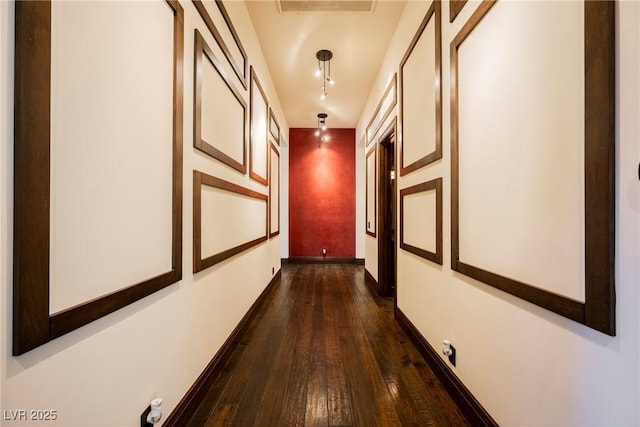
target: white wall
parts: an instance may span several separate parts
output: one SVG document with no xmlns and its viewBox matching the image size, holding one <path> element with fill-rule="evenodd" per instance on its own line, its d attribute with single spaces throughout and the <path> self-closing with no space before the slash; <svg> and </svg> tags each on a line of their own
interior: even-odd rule
<svg viewBox="0 0 640 427">
<path fill-rule="evenodd" d="M 639 154 L 640 80 L 640 3 L 636 1 L 616 2 L 617 73 L 616 210 L 616 247 L 617 337 L 610 337 L 464 276 L 452 273 L 450 261 L 450 87 L 449 46 L 452 39 L 476 8 L 477 2 L 468 3 L 452 25 L 448 22 L 448 2 L 442 4 L 443 100 L 443 161 L 399 179 L 399 189 L 440 176 L 444 177 L 444 263 L 441 267 L 398 249 L 398 305 L 432 346 L 438 350 L 443 339 L 449 339 L 457 348 L 457 367 L 451 368 L 500 425 L 590 425 L 623 426 L 640 425 L 640 318 L 639 313 L 640 251 L 640 189 L 637 172 Z M 357 129 L 357 137 L 362 135 L 390 76 L 397 71 L 403 55 L 431 2 L 408 2 Z M 366 265 L 368 269 L 377 261 L 377 253 L 370 249 L 371 237 L 367 237 Z"/>
<path fill-rule="evenodd" d="M 245 176 L 240 178 L 226 167 L 195 150 L 192 142 L 193 96 L 193 35 L 196 24 L 205 33 L 199 16 L 191 2 L 181 1 L 185 14 L 184 119 L 183 280 L 139 301 L 18 357 L 11 356 L 13 187 L 13 58 L 14 6 L 12 2 L 0 1 L 0 138 L 0 232 L 2 237 L 0 251 L 0 406 L 2 410 L 37 409 L 56 410 L 58 419 L 46 425 L 81 426 L 139 426 L 139 416 L 153 397 L 164 397 L 164 417 L 170 413 L 272 278 L 272 268 L 279 269 L 281 253 L 281 238 L 277 237 L 202 272 L 194 275 L 192 269 L 192 169 L 198 169 L 264 193 L 269 190 Z M 239 2 L 224 2 L 241 38 L 251 64 L 255 67 L 284 135 L 288 135 L 288 128 L 245 5 Z M 30 425 L 24 422 L 1 421 L 3 425 Z M 282 155 L 282 172 L 286 174 L 286 155 Z M 286 182 L 283 178 L 282 195 L 287 193 Z M 286 230 L 286 218 L 281 224 L 282 233 Z"/>
<path fill-rule="evenodd" d="M 378 244 L 377 237 L 373 237 L 369 235 L 365 235 L 365 268 L 371 275 L 373 279 L 378 280 Z"/>
</svg>

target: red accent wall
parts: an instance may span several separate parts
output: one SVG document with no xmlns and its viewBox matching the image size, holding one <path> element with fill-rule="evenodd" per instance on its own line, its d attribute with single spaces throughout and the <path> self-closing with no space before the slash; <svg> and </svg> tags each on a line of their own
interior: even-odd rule
<svg viewBox="0 0 640 427">
<path fill-rule="evenodd" d="M 322 257 L 322 248 L 327 248 L 327 257 L 355 258 L 355 129 L 328 129 L 329 141 L 320 143 L 314 129 L 294 128 L 289 130 L 289 256 L 293 258 L 298 257 Z"/>
</svg>

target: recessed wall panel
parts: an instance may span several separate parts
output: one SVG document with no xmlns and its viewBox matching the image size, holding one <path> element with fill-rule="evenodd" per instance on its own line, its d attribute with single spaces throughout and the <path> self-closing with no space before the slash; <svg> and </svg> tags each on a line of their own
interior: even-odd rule
<svg viewBox="0 0 640 427">
<path fill-rule="evenodd" d="M 217 264 L 267 240 L 268 226 L 268 196 L 244 187 L 198 171 L 193 171 L 193 186 L 194 190 L 193 207 L 193 272 L 198 272 Z"/>
<path fill-rule="evenodd" d="M 181 279 L 182 219 L 183 11 L 178 1 L 130 3 L 41 1 L 16 4 L 16 51 L 15 112 L 14 287 L 13 354 L 21 354 L 121 308 Z M 139 22 L 147 23 L 142 31 Z"/>
<path fill-rule="evenodd" d="M 266 96 L 252 66 L 251 71 L 250 95 L 251 99 L 250 114 L 250 176 L 255 180 L 267 186 L 268 170 L 267 160 L 268 152 L 267 140 L 268 124 L 268 105 Z"/>
<path fill-rule="evenodd" d="M 483 1 L 451 43 L 452 269 L 610 335 L 615 335 L 614 234 L 614 149 L 615 145 L 614 4 L 606 2 L 505 2 Z M 490 244 L 493 251 L 484 250 Z"/>
<path fill-rule="evenodd" d="M 246 173 L 246 119 L 247 111 L 246 102 L 218 58 L 206 42 L 197 29 L 195 35 L 195 50 L 194 103 L 194 146 L 214 158 L 242 173 Z"/>
<path fill-rule="evenodd" d="M 106 294 L 171 269 L 172 211 L 172 167 L 173 51 L 165 48 L 173 44 L 173 16 L 167 3 L 132 3 L 125 7 L 106 2 L 52 2 L 52 23 L 51 174 L 50 311 L 54 313 L 100 295 Z M 106 34 L 101 29 L 110 22 L 119 22 L 119 32 Z M 148 17 L 148 24 L 142 32 L 131 16 Z"/>
<path fill-rule="evenodd" d="M 265 201 L 252 197 L 205 185 L 201 187 L 202 207 L 202 257 L 206 258 L 229 249 L 264 236 L 266 219 Z"/>
<path fill-rule="evenodd" d="M 435 43 L 435 23 L 432 19 L 424 30 L 422 35 L 416 45 L 413 53 L 405 63 L 403 77 L 404 89 L 403 96 L 404 100 L 403 119 L 403 161 L 405 165 L 413 163 L 436 149 L 435 127 L 435 86 L 433 82 L 435 78 L 435 59 L 431 49 Z"/>
<path fill-rule="evenodd" d="M 460 216 L 460 258 L 472 264 L 580 301 L 584 301 L 584 173 L 584 14 L 581 2 L 561 2 L 554 5 L 552 14 L 548 3 L 530 2 L 515 5 L 508 2 L 498 2 L 458 50 L 459 113 L 460 211 L 468 214 Z M 485 249 L 491 241 L 491 252 Z"/>
<path fill-rule="evenodd" d="M 434 190 L 429 192 L 419 193 L 404 197 L 404 219 L 405 242 L 410 245 L 423 248 L 428 251 L 436 253 L 436 220 L 436 195 Z"/>
<path fill-rule="evenodd" d="M 405 188 L 400 191 L 400 248 L 438 264 L 442 264 L 442 248 L 443 244 L 442 229 L 442 178 L 436 179 Z"/>
<path fill-rule="evenodd" d="M 206 61 L 203 70 L 203 90 L 202 113 L 204 119 L 202 123 L 202 138 L 209 141 L 216 141 L 221 150 L 235 159 L 242 159 L 244 154 L 244 108 L 236 100 L 232 93 L 227 90 L 226 86 L 209 61 Z"/>
<path fill-rule="evenodd" d="M 434 1 L 428 11 L 402 60 L 400 67 L 400 85 L 401 89 L 400 108 L 402 135 L 399 157 L 400 163 L 400 175 L 404 175 L 423 167 L 441 158 L 442 154 L 442 145 L 441 64 L 441 32 L 440 1 Z"/>
<path fill-rule="evenodd" d="M 279 234 L 280 230 L 280 156 L 273 141 L 270 145 L 270 160 L 269 183 L 269 237 L 274 237 Z"/>
</svg>

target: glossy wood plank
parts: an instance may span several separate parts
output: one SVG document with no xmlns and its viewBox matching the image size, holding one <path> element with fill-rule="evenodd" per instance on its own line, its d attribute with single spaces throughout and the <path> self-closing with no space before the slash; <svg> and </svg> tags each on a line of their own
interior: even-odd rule
<svg viewBox="0 0 640 427">
<path fill-rule="evenodd" d="M 427 368 L 422 379 L 414 363 L 425 363 L 418 353 L 405 345 L 408 341 L 397 324 L 385 321 L 385 317 L 377 315 L 377 311 L 383 311 L 388 318 L 393 316 L 393 307 L 387 303 L 387 299 L 379 298 L 375 300 L 368 298 L 362 287 L 357 287 L 361 295 L 362 303 L 359 307 L 359 314 L 361 318 L 371 346 L 375 351 L 376 360 L 395 404 L 400 407 L 405 406 L 404 410 L 398 412 L 403 425 L 449 425 L 449 415 L 444 412 L 442 408 L 447 408 L 446 403 L 438 399 L 432 388 L 435 384 L 433 374 Z M 390 332 L 397 337 L 397 341 L 390 341 L 388 336 Z M 453 417 L 454 425 L 460 422 Z M 411 356 L 408 350 L 413 350 Z"/>
<path fill-rule="evenodd" d="M 368 406 L 356 411 L 361 421 L 356 421 L 356 425 L 371 425 L 392 426 L 401 424 L 382 372 L 384 368 L 377 364 L 375 352 L 389 350 L 372 346 L 370 339 L 371 334 L 384 333 L 377 329 L 367 330 L 368 323 L 362 316 L 362 311 L 372 300 L 370 295 L 362 286 L 359 293 L 354 287 L 349 287 L 350 295 L 345 295 L 342 308 L 347 312 L 350 327 L 345 329 L 349 337 L 348 341 L 351 345 L 345 346 L 348 351 L 345 362 L 349 364 L 349 372 L 355 374 L 350 377 L 352 390 L 358 392 L 360 397 L 354 396 L 353 401 L 367 400 Z M 349 276 L 338 271 L 338 278 L 337 283 L 348 283 Z M 363 283 L 363 276 L 358 275 L 358 284 Z M 374 310 L 378 314 L 382 314 L 373 302 Z"/>
<path fill-rule="evenodd" d="M 365 285 L 363 267 L 344 264 L 307 265 L 287 263 L 282 270 L 282 277 L 257 314 L 237 348 L 190 421 L 188 426 L 242 425 L 287 426 L 397 426 L 410 425 L 463 426 L 469 424 L 393 317 L 394 307 L 392 298 L 373 297 Z"/>
<path fill-rule="evenodd" d="M 353 419 L 349 389 L 347 381 L 347 364 L 342 356 L 342 344 L 347 326 L 340 315 L 342 311 L 332 310 L 325 318 L 325 326 L 327 361 L 327 392 L 329 425 L 353 425 Z M 340 292 L 343 288 L 329 285 L 324 294 L 324 305 L 331 307 L 338 307 L 342 304 L 343 296 Z"/>
<path fill-rule="evenodd" d="M 312 336 L 310 350 L 310 361 L 307 388 L 305 419 L 305 426 L 328 426 L 327 374 L 327 357 L 326 352 L 324 318 L 325 313 L 323 301 L 323 290 L 326 285 L 326 278 L 323 274 L 319 279 L 313 283 L 313 297 L 311 310 L 312 322 Z"/>
</svg>

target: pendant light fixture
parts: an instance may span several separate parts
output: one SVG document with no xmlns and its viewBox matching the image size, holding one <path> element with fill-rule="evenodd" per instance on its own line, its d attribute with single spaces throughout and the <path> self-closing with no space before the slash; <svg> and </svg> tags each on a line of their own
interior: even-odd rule
<svg viewBox="0 0 640 427">
<path fill-rule="evenodd" d="M 331 60 L 333 55 L 330 50 L 323 49 L 316 52 L 316 57 L 318 61 L 318 67 L 315 72 L 315 77 L 322 77 L 323 81 L 321 99 L 325 99 L 327 96 L 327 84 L 332 85 L 334 84 L 334 80 L 331 77 Z"/>
<path fill-rule="evenodd" d="M 327 127 L 326 120 L 328 116 L 326 113 L 318 113 L 317 116 L 317 129 L 314 136 L 321 137 L 320 140 L 325 142 L 329 140 L 329 137 L 327 133 Z"/>
</svg>

